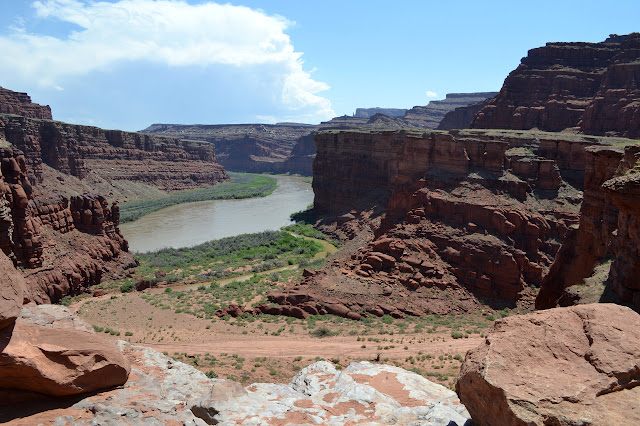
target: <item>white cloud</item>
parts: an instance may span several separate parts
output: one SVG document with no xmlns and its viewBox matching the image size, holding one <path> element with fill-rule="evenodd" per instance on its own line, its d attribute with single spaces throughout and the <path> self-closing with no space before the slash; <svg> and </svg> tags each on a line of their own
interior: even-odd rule
<svg viewBox="0 0 640 426">
<path fill-rule="evenodd" d="M 330 87 L 325 83 L 316 81 L 303 68 L 302 54 L 295 51 L 292 43 L 285 31 L 292 23 L 282 17 L 269 15 L 262 11 L 228 4 L 206 3 L 193 5 L 177 0 L 121 0 L 116 2 L 77 0 L 40 0 L 31 4 L 40 19 L 75 24 L 80 28 L 63 37 L 30 33 L 20 22 L 8 35 L 0 36 L 0 49 L 3 53 L 3 59 L 0 63 L 0 75 L 10 75 L 46 88 L 60 88 L 68 78 L 81 78 L 93 72 L 105 72 L 124 63 L 142 62 L 174 68 L 222 66 L 240 69 L 249 69 L 255 73 L 271 73 L 266 76 L 277 84 L 270 84 L 271 90 L 278 90 L 272 96 L 293 115 L 306 116 L 319 121 L 335 116 L 329 100 L 317 95 Z"/>
<path fill-rule="evenodd" d="M 438 97 L 438 94 L 436 92 L 430 91 L 426 91 L 426 96 L 429 98 L 434 98 Z"/>
</svg>

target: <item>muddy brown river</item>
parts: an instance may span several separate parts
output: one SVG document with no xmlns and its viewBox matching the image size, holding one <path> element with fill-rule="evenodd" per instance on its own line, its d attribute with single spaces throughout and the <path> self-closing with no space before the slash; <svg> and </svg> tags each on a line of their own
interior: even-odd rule
<svg viewBox="0 0 640 426">
<path fill-rule="evenodd" d="M 134 252 L 145 252 L 167 247 L 190 247 L 211 240 L 247 233 L 261 232 L 267 230 L 276 230 L 291 223 L 289 218 L 290 214 L 304 209 L 313 202 L 314 195 L 310 184 L 304 182 L 303 178 L 295 176 L 273 176 L 279 181 L 276 190 L 267 197 L 238 200 L 219 200 L 180 204 L 147 215 L 133 222 L 122 224 L 120 228 L 125 237 L 129 242 L 130 250 Z"/>
</svg>

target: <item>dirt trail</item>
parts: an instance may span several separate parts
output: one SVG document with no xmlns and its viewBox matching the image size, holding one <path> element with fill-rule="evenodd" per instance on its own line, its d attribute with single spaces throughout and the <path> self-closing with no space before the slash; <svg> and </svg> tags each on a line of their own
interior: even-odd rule
<svg viewBox="0 0 640 426">
<path fill-rule="evenodd" d="M 396 343 L 394 348 L 385 350 L 376 350 L 377 344 L 373 342 L 367 342 L 367 348 L 362 348 L 355 343 L 353 339 L 321 338 L 302 338 L 298 335 L 294 338 L 265 336 L 249 338 L 242 336 L 216 336 L 215 341 L 205 342 L 177 342 L 145 343 L 145 345 L 160 351 L 165 351 L 171 354 L 175 352 L 186 352 L 190 354 L 204 354 L 237 353 L 247 357 L 257 357 L 288 358 L 297 356 L 302 354 L 306 357 L 316 357 L 331 358 L 342 357 L 365 358 L 374 359 L 378 352 L 383 357 L 404 357 L 414 355 L 419 351 L 437 356 L 446 353 L 453 354 L 458 353 L 463 355 L 469 350 L 479 345 L 484 339 L 480 337 L 472 337 L 465 339 L 417 343 L 412 343 L 409 350 L 404 350 L 404 344 Z"/>
</svg>

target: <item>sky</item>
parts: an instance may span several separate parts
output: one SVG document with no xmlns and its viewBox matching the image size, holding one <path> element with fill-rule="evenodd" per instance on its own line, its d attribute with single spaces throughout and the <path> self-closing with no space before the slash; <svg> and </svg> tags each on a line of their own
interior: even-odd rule
<svg viewBox="0 0 640 426">
<path fill-rule="evenodd" d="M 315 124 L 340 115 L 351 115 L 359 107 L 411 108 L 456 92 L 498 91 L 509 72 L 515 69 L 528 50 L 555 41 L 601 42 L 611 34 L 625 34 L 639 30 L 640 2 L 621 0 L 609 7 L 601 1 L 539 0 L 535 2 L 497 1 L 262 0 L 234 0 L 227 3 L 201 0 L 0 0 L 0 86 L 29 94 L 35 102 L 52 106 L 54 120 L 133 131 L 158 123 L 199 124 L 301 122 Z"/>
</svg>

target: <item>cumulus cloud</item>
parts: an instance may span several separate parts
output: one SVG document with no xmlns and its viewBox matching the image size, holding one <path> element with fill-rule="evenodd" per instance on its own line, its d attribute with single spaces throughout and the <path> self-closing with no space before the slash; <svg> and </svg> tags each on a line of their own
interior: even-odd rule
<svg viewBox="0 0 640 426">
<path fill-rule="evenodd" d="M 429 98 L 434 98 L 438 97 L 438 94 L 436 92 L 430 91 L 428 91 L 430 90 L 426 91 L 426 96 Z"/>
<path fill-rule="evenodd" d="M 57 36 L 30 32 L 22 23 L 11 28 L 9 34 L 0 35 L 0 49 L 3 53 L 3 59 L 0 63 L 0 74 L 13 76 L 49 88 L 65 88 L 64 82 L 96 72 L 106 72 L 121 65 L 142 62 L 175 69 L 194 67 L 223 67 L 242 70 L 250 70 L 262 79 L 269 78 L 269 89 L 277 92 L 272 95 L 275 102 L 292 116 L 321 120 L 334 116 L 330 101 L 317 94 L 330 88 L 326 83 L 315 81 L 303 67 L 302 54 L 295 51 L 291 40 L 285 31 L 292 23 L 285 18 L 245 7 L 210 2 L 194 5 L 178 0 L 120 0 L 115 2 L 78 0 L 42 0 L 31 3 L 38 19 L 74 24 L 74 30 L 64 36 Z"/>
</svg>

